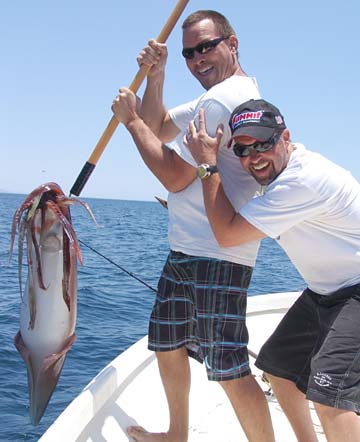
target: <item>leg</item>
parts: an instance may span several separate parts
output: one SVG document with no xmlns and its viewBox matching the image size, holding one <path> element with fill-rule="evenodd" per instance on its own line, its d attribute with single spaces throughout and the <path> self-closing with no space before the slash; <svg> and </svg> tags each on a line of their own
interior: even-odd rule
<svg viewBox="0 0 360 442">
<path fill-rule="evenodd" d="M 192 266 L 195 260 L 179 252 L 171 251 L 166 262 L 158 284 L 158 293 L 155 300 L 149 324 L 148 343 L 148 349 L 156 352 L 160 374 L 168 403 L 170 423 L 168 431 L 163 433 L 149 433 L 141 427 L 128 427 L 128 433 L 135 442 L 186 442 L 188 438 L 190 375 L 190 368 L 186 346 L 179 347 L 185 342 L 192 341 L 195 334 L 194 325 L 195 308 L 188 282 L 194 280 Z M 159 349 L 166 349 L 169 351 L 159 351 Z"/>
<path fill-rule="evenodd" d="M 185 347 L 172 351 L 156 353 L 159 366 L 160 374 L 164 387 L 169 408 L 170 422 L 168 433 L 152 433 L 148 432 L 141 427 L 129 427 L 127 431 L 129 435 L 137 442 L 186 442 L 188 438 L 189 410 L 190 369 L 187 351 Z"/>
<path fill-rule="evenodd" d="M 359 341 L 360 327 L 359 319 L 360 311 L 360 299 L 358 295 L 360 286 L 346 288 L 326 297 L 321 306 L 320 313 L 320 320 L 326 332 L 326 338 L 317 354 L 313 357 L 311 366 L 312 376 L 310 377 L 307 395 L 313 402 L 317 413 L 322 424 L 328 441 L 333 442 L 339 442 L 360 441 L 360 419 L 355 412 L 360 409 L 360 384 L 359 380 L 360 370 L 360 345 Z M 355 296 L 347 299 L 348 294 L 355 294 Z M 340 294 L 343 299 L 339 301 Z"/>
<path fill-rule="evenodd" d="M 221 381 L 220 384 L 225 391 L 232 405 L 240 423 L 249 441 L 250 442 L 271 442 L 275 441 L 270 414 L 265 396 L 263 392 L 251 374 L 244 377 L 233 380 Z"/>
<path fill-rule="evenodd" d="M 360 419 L 353 411 L 341 410 L 314 402 L 315 409 L 323 426 L 326 436 L 328 442 L 349 442 L 360 441 Z"/>
<path fill-rule="evenodd" d="M 249 441 L 254 442 L 271 442 L 275 441 L 271 421 L 270 414 L 265 396 L 260 387 L 250 373 L 247 345 L 248 341 L 248 331 L 246 325 L 246 319 L 247 289 L 249 285 L 252 269 L 242 265 L 224 261 L 209 260 L 206 264 L 202 261 L 199 266 L 197 279 L 201 288 L 196 291 L 197 301 L 199 334 L 203 332 L 202 341 L 208 344 L 202 348 L 205 357 L 208 376 L 209 380 L 218 381 L 226 393 L 232 405 L 238 419 Z"/>
<path fill-rule="evenodd" d="M 271 375 L 266 373 L 266 375 L 270 382 L 273 390 L 278 401 L 286 415 L 290 423 L 299 442 L 314 442 L 318 441 L 314 428 L 310 413 L 308 402 L 304 394 L 297 388 L 293 382 L 286 379 Z"/>
<path fill-rule="evenodd" d="M 317 344 L 320 333 L 317 314 L 317 305 L 309 291 L 305 290 L 281 320 L 276 329 L 261 349 L 255 364 L 260 369 L 265 372 L 279 403 L 286 415 L 299 442 L 314 442 L 318 440 L 313 426 L 308 403 L 304 394 L 296 386 L 295 381 L 305 391 L 310 373 L 310 355 Z"/>
</svg>

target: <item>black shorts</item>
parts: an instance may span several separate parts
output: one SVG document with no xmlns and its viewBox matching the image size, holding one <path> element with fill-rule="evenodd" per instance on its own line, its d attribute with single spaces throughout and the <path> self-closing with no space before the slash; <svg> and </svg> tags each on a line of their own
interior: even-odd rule
<svg viewBox="0 0 360 442">
<path fill-rule="evenodd" d="M 323 296 L 306 289 L 286 314 L 273 334 L 263 346 L 256 361 L 256 366 L 262 370 L 270 374 L 293 381 L 300 390 L 305 393 L 308 399 L 321 404 L 358 413 L 360 412 L 360 284 L 337 291 L 327 296 Z"/>
<path fill-rule="evenodd" d="M 200 361 L 205 363 L 209 380 L 220 381 L 234 379 L 250 374 L 247 346 L 248 342 L 248 334 L 245 322 L 247 293 L 252 271 L 250 267 L 215 259 L 185 255 L 179 252 L 170 252 L 158 285 L 158 292 L 151 315 L 149 327 L 149 349 L 157 352 L 174 350 L 185 345 L 189 355 Z"/>
</svg>

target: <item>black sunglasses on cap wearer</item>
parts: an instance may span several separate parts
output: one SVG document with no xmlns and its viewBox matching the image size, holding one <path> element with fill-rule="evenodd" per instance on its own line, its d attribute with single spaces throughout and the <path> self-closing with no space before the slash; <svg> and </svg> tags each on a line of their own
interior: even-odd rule
<svg viewBox="0 0 360 442">
<path fill-rule="evenodd" d="M 235 155 L 242 158 L 250 156 L 252 150 L 254 150 L 258 153 L 262 153 L 267 151 L 273 148 L 277 144 L 281 137 L 283 131 L 279 131 L 274 134 L 271 138 L 263 142 L 257 141 L 249 145 L 243 145 L 237 143 L 233 145 L 233 150 Z"/>
<path fill-rule="evenodd" d="M 194 47 L 190 48 L 183 48 L 182 53 L 182 54 L 185 59 L 193 59 L 195 54 L 195 51 L 199 53 L 200 54 L 205 54 L 209 52 L 214 49 L 217 45 L 228 38 L 229 37 L 221 37 L 201 43 Z"/>
</svg>

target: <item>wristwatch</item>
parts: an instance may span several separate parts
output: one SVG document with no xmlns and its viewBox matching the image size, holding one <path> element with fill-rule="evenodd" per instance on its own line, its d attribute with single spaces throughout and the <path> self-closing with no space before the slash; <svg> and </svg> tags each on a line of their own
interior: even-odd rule
<svg viewBox="0 0 360 442">
<path fill-rule="evenodd" d="M 218 169 L 216 165 L 214 165 L 204 164 L 206 163 L 198 165 L 197 170 L 197 175 L 201 180 L 209 178 L 211 175 L 218 172 Z"/>
</svg>

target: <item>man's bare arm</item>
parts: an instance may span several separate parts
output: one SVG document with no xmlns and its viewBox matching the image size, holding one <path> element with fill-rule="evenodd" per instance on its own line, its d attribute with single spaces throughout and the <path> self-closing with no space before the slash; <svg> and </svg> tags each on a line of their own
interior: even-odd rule
<svg viewBox="0 0 360 442">
<path fill-rule="evenodd" d="M 167 48 L 165 44 L 159 43 L 152 39 L 144 49 L 142 50 L 137 58 L 138 63 L 140 66 L 144 64 L 150 67 L 147 78 L 147 83 L 139 111 L 141 117 L 159 139 L 163 142 L 168 142 L 174 139 L 180 131 L 171 119 L 163 103 L 163 89 L 165 77 L 165 68 L 167 57 Z"/>
<path fill-rule="evenodd" d="M 176 152 L 170 149 L 159 140 L 153 133 L 140 117 L 125 124 L 133 139 L 138 148 L 139 152 L 147 166 L 160 181 L 169 192 L 177 192 L 182 190 L 190 184 L 196 177 L 196 169 L 188 163 L 181 159 Z"/>
<path fill-rule="evenodd" d="M 144 121 L 139 117 L 136 97 L 130 89 L 124 87 L 120 89 L 120 92 L 113 102 L 112 109 L 117 119 L 125 125 L 132 137 L 146 165 L 160 181 L 169 192 L 177 192 L 182 190 L 190 184 L 196 177 L 196 169 L 188 163 L 181 159 L 177 154 L 162 143 Z"/>
<path fill-rule="evenodd" d="M 214 174 L 206 180 L 202 180 L 204 200 L 208 218 L 215 236 L 219 244 L 223 247 L 227 247 L 234 246 L 257 240 L 263 239 L 266 235 L 251 224 L 244 218 L 240 214 L 235 211 L 224 191 L 221 183 L 220 174 Z"/>
</svg>

